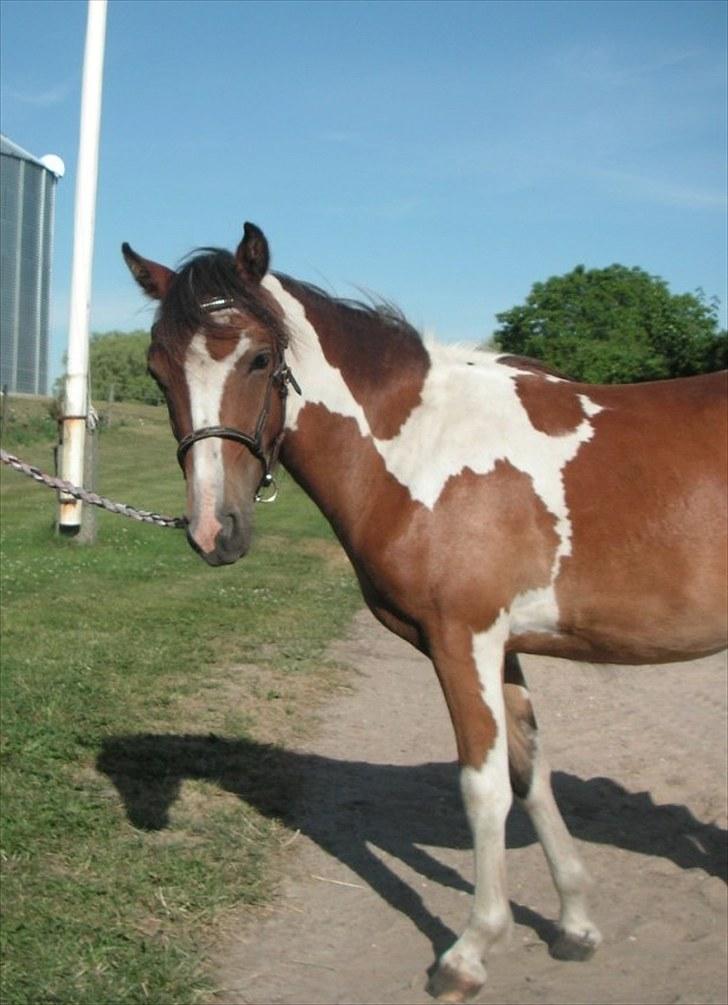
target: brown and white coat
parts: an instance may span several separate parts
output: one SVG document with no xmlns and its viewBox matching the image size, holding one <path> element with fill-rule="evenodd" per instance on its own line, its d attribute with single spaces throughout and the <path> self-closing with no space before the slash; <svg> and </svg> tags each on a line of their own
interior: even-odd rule
<svg viewBox="0 0 728 1005">
<path fill-rule="evenodd" d="M 269 443 L 284 426 L 280 460 L 327 516 L 353 564 L 369 607 L 385 625 L 429 655 L 438 674 L 455 730 L 464 801 L 475 839 L 476 888 L 471 916 L 462 935 L 441 959 L 431 989 L 445 1000 L 461 1001 L 485 981 L 484 955 L 508 933 L 511 919 L 505 883 L 505 822 L 514 791 L 531 815 L 561 899 L 560 937 L 552 952 L 565 957 L 587 957 L 601 941 L 585 903 L 586 876 L 553 798 L 518 652 L 632 664 L 687 659 L 716 651 L 726 645 L 726 376 L 719 374 L 632 386 L 584 386 L 550 372 L 536 362 L 469 349 L 426 345 L 397 314 L 339 301 L 306 284 L 268 271 L 268 247 L 261 232 L 248 224 L 235 257 L 219 253 L 214 266 L 195 259 L 177 274 L 124 248 L 128 265 L 145 290 L 162 301 L 150 352 L 150 367 L 164 388 L 178 440 L 204 425 L 252 429 L 275 361 L 284 354 L 302 392 L 277 399 L 266 430 Z M 211 565 L 235 560 L 249 547 L 252 506 L 261 465 L 240 443 L 211 438 L 195 443 L 185 457 L 190 542 Z M 221 295 L 226 307 L 206 317 L 188 306 Z"/>
</svg>

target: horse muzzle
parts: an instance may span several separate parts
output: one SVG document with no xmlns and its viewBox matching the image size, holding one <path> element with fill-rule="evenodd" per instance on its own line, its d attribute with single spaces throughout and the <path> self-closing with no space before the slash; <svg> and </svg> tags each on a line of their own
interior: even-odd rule
<svg viewBox="0 0 728 1005">
<path fill-rule="evenodd" d="M 250 518 L 238 510 L 231 509 L 217 515 L 213 527 L 208 523 L 201 525 L 194 520 L 190 521 L 187 528 L 187 538 L 193 549 L 211 566 L 218 566 L 232 564 L 246 555 L 251 545 L 252 531 Z"/>
</svg>

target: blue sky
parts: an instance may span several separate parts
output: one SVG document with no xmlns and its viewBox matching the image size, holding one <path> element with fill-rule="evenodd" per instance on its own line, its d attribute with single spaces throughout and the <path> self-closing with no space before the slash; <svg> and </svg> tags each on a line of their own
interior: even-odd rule
<svg viewBox="0 0 728 1005">
<path fill-rule="evenodd" d="M 131 281 L 118 250 L 125 239 L 141 254 L 171 265 L 200 245 L 235 247 L 247 218 L 262 227 L 270 240 L 274 267 L 350 297 L 358 286 L 397 302 L 413 323 L 445 340 L 483 340 L 495 328 L 495 313 L 523 301 L 533 282 L 584 265 L 634 264 L 666 279 L 674 293 L 703 289 L 726 305 L 726 4 L 722 2 L 420 2 L 223 2 L 110 0 L 108 18 L 92 311 L 92 330 L 147 328 L 153 312 Z M 2 0 L 2 132 L 36 156 L 52 152 L 63 157 L 68 171 L 58 187 L 53 284 L 51 372 L 57 375 L 66 341 L 81 73 L 87 4 L 81 0 Z"/>
</svg>

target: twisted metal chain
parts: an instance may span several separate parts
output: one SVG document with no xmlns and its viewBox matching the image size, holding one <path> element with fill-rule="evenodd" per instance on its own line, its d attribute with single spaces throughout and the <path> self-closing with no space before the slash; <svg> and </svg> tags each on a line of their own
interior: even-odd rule
<svg viewBox="0 0 728 1005">
<path fill-rule="evenodd" d="M 4 450 L 0 449 L 0 461 L 40 483 L 78 499 L 85 503 L 103 508 L 108 511 L 140 521 L 177 529 L 186 527 L 186 519 L 178 517 L 173 517 L 138 509 L 123 503 L 115 502 L 107 498 L 74 485 L 62 479 L 45 474 L 36 467 L 26 463 Z"/>
</svg>

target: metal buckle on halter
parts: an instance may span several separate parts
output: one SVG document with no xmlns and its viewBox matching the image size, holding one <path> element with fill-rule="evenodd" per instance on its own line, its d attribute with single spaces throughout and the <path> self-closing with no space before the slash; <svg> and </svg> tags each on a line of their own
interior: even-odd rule
<svg viewBox="0 0 728 1005">
<path fill-rule="evenodd" d="M 286 385 L 290 384 L 299 396 L 302 394 L 301 388 L 293 374 L 290 367 L 283 361 L 272 377 L 279 383 L 282 389 L 286 389 Z"/>
</svg>

